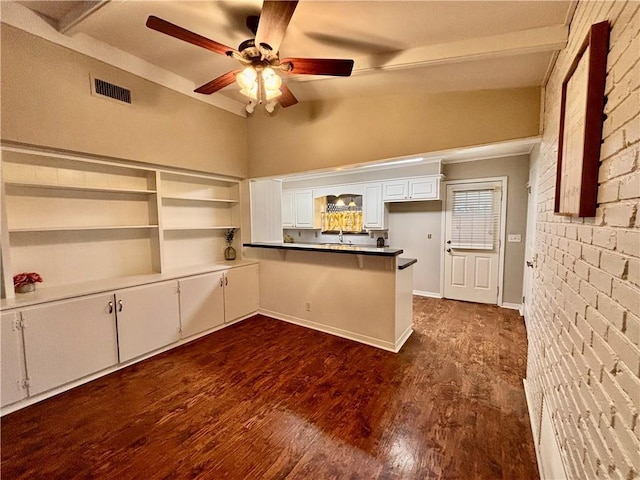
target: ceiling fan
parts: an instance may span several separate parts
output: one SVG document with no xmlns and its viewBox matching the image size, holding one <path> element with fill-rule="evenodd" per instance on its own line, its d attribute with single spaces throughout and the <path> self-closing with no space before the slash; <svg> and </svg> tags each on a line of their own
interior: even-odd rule
<svg viewBox="0 0 640 480">
<path fill-rule="evenodd" d="M 146 27 L 211 51 L 238 60 L 244 68 L 230 71 L 197 88 L 195 92 L 203 94 L 212 94 L 236 81 L 241 87 L 241 93 L 251 99 L 247 109 L 249 113 L 253 112 L 256 104 L 266 102 L 266 108 L 269 113 L 273 112 L 277 101 L 284 109 L 299 102 L 275 71 L 279 70 L 289 74 L 342 76 L 350 76 L 353 68 L 354 61 L 350 59 L 292 58 L 279 59 L 279 48 L 298 1 L 265 0 L 259 17 L 253 16 L 247 17 L 247 26 L 256 37 L 241 43 L 237 50 L 214 41 L 154 16 L 148 16 Z"/>
</svg>

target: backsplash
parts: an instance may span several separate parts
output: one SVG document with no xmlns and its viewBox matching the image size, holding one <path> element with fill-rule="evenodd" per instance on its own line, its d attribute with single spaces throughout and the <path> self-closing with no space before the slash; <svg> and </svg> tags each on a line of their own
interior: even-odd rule
<svg viewBox="0 0 640 480">
<path fill-rule="evenodd" d="M 318 230 L 298 229 L 284 229 L 284 233 L 290 235 L 295 243 L 339 243 L 338 234 L 321 234 Z M 375 247 L 377 238 L 381 236 L 385 239 L 385 245 L 388 246 L 388 236 L 387 231 L 374 231 L 369 234 L 354 234 L 344 233 L 343 237 L 344 241 L 343 243 L 357 245 L 370 246 Z"/>
</svg>

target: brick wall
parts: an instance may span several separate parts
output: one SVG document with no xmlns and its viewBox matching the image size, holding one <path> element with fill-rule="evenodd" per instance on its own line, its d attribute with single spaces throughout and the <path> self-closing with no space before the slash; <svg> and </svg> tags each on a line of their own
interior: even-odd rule
<svg viewBox="0 0 640 480">
<path fill-rule="evenodd" d="M 545 91 L 544 135 L 540 148 L 531 156 L 539 171 L 536 222 L 536 244 L 537 264 L 534 275 L 532 316 L 527 319 L 529 340 L 527 383 L 534 424 L 539 425 L 543 403 L 550 413 L 568 478 L 583 479 L 605 478 L 626 479 L 640 478 L 640 217 L 639 207 L 640 187 L 640 1 L 595 2 L 580 1 L 571 23 L 568 45 L 560 54 Z M 595 218 L 572 219 L 553 215 L 561 89 L 562 81 L 590 26 L 607 19 L 612 26 L 607 64 L 606 103 L 599 176 L 598 210 Z"/>
</svg>

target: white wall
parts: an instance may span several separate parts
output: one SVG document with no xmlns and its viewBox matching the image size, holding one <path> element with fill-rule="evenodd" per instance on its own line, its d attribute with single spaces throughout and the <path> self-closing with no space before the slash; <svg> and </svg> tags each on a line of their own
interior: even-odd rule
<svg viewBox="0 0 640 480">
<path fill-rule="evenodd" d="M 403 257 L 418 258 L 418 263 L 414 265 L 414 292 L 441 296 L 440 285 L 441 231 L 442 201 L 425 201 L 421 202 L 395 203 L 389 204 L 389 244 L 393 247 L 404 248 Z M 427 235 L 431 235 L 430 240 Z"/>
</svg>

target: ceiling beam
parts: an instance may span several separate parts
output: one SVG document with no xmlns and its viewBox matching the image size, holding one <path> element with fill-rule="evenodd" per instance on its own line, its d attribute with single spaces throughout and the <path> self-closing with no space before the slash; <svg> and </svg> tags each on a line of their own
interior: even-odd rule
<svg viewBox="0 0 640 480">
<path fill-rule="evenodd" d="M 474 60 L 533 53 L 560 50 L 566 46 L 568 35 L 568 27 L 563 24 L 496 35 L 469 39 L 448 43 L 418 47 L 402 51 L 391 58 L 389 54 L 357 58 L 353 72 L 362 73 L 373 70 L 394 70 L 453 63 Z"/>
<path fill-rule="evenodd" d="M 566 46 L 568 35 L 568 27 L 564 25 L 555 25 L 490 36 L 467 39 L 453 42 L 417 47 L 398 52 L 356 58 L 352 75 L 358 75 L 383 71 L 388 71 L 408 69 L 477 60 L 560 50 Z M 296 76 L 295 81 L 319 80 L 326 77 L 310 76 Z"/>
<path fill-rule="evenodd" d="M 103 7 L 108 4 L 112 0 L 85 0 L 76 3 L 78 4 L 74 7 L 61 18 L 58 23 L 58 31 L 62 33 L 66 33 Z"/>
</svg>

